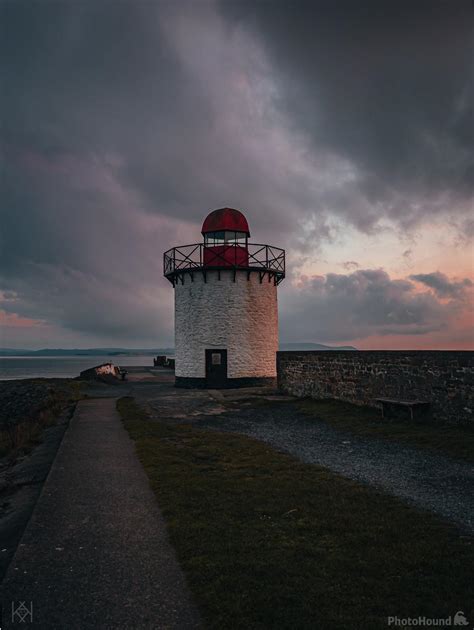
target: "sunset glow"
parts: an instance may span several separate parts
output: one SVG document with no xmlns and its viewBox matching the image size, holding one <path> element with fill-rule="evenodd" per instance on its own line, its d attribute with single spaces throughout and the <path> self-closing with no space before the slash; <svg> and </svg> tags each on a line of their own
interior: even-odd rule
<svg viewBox="0 0 474 630">
<path fill-rule="evenodd" d="M 318 9 L 305 2 L 297 11 L 282 1 L 269 12 L 265 3 L 208 1 L 192 3 L 119 3 L 111 22 L 106 3 L 7 3 L 8 95 L 2 105 L 5 122 L 0 288 L 1 346 L 15 348 L 49 345 L 168 347 L 173 343 L 173 299 L 161 274 L 161 254 L 169 244 L 200 241 L 200 220 L 210 209 L 227 206 L 243 209 L 251 222 L 253 242 L 273 242 L 287 251 L 287 280 L 280 290 L 280 341 L 354 345 L 361 349 L 473 349 L 473 256 L 472 183 L 469 179 L 470 77 L 469 30 L 463 10 L 441 3 L 429 12 L 409 5 L 365 12 L 362 20 L 355 7 Z"/>
</svg>

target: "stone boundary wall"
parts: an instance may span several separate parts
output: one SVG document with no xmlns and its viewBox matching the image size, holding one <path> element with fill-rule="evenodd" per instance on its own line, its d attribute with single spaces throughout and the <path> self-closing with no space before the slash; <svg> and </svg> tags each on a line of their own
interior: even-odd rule
<svg viewBox="0 0 474 630">
<path fill-rule="evenodd" d="M 332 398 L 363 405 L 378 406 L 374 399 L 381 397 L 408 400 L 425 400 L 431 402 L 433 418 L 438 422 L 474 424 L 474 352 L 470 351 L 282 351 L 277 353 L 278 387 L 282 392 L 300 397 L 310 397 L 316 399 Z"/>
</svg>

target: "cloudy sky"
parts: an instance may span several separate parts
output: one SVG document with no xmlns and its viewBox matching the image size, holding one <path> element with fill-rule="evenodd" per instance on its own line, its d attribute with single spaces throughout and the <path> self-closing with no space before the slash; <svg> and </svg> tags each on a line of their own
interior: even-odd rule
<svg viewBox="0 0 474 630">
<path fill-rule="evenodd" d="M 162 276 L 162 252 L 170 246 L 200 241 L 201 221 L 211 209 L 226 206 L 242 209 L 248 218 L 253 240 L 287 248 L 288 276 L 280 286 L 280 337 L 283 342 L 351 343 L 360 348 L 472 348 L 473 262 L 472 13 L 471 1 L 313 0 L 309 1 L 123 0 L 66 1 L 2 0 L 1 17 L 2 146 L 0 244 L 0 346 L 21 348 L 113 346 L 156 347 L 173 344 L 173 289 Z"/>
</svg>

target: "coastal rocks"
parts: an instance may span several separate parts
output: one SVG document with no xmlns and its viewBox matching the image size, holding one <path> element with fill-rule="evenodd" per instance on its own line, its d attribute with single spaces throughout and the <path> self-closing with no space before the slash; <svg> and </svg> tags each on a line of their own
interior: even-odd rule
<svg viewBox="0 0 474 630">
<path fill-rule="evenodd" d="M 79 384 L 67 379 L 28 379 L 24 380 L 0 381 L 0 538 L 2 542 L 0 552 L 0 581 L 5 572 L 31 514 L 73 411 L 77 398 L 81 396 Z"/>
<path fill-rule="evenodd" d="M 50 382 L 45 381 L 39 380 L 5 381 L 0 382 L 0 431 L 11 424 L 15 424 L 20 421 L 31 420 L 35 419 L 40 411 L 47 406 L 53 392 Z"/>
<path fill-rule="evenodd" d="M 90 380 L 94 380 L 98 379 L 108 381 L 111 377 L 112 379 L 121 378 L 122 373 L 119 367 L 115 366 L 110 362 L 108 362 L 85 370 L 80 373 L 80 379 Z"/>
<path fill-rule="evenodd" d="M 0 457 L 5 456 L 35 442 L 44 427 L 53 425 L 62 411 L 81 397 L 80 384 L 68 379 L 26 379 L 24 380 L 0 381 Z"/>
</svg>

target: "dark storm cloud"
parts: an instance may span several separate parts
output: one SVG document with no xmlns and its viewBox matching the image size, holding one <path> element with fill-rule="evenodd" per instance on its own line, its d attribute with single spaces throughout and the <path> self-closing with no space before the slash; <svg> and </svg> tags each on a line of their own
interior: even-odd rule
<svg viewBox="0 0 474 630">
<path fill-rule="evenodd" d="M 199 223 L 208 210 L 227 205 L 249 209 L 252 236 L 283 246 L 293 245 L 293 259 L 308 255 L 349 224 L 370 234 L 385 215 L 406 226 L 432 213 L 463 211 L 469 184 L 468 173 L 466 24 L 457 9 L 446 17 L 441 9 L 394 13 L 396 4 L 386 3 L 383 11 L 371 5 L 360 14 L 348 5 L 265 3 L 225 3 L 219 12 L 214 2 L 19 2 L 7 0 L 0 4 L 2 157 L 0 243 L 0 310 L 49 323 L 79 334 L 167 342 L 172 337 L 172 291 L 162 276 L 161 253 L 171 245 L 199 240 Z M 416 326 L 433 326 L 433 317 L 405 321 L 397 310 L 395 326 L 416 330 Z M 329 335 L 336 335 L 326 301 Z M 436 311 L 435 296 L 422 298 Z M 469 233 L 469 218 L 465 218 L 463 236 Z M 310 284 L 307 307 L 312 308 Z"/>
<path fill-rule="evenodd" d="M 457 301 L 458 295 L 452 295 L 454 299 L 448 304 L 443 304 L 430 292 L 417 292 L 413 283 L 405 279 L 392 279 L 384 270 L 358 270 L 349 274 L 330 274 L 304 279 L 298 288 L 294 290 L 282 316 L 287 341 L 297 341 L 303 339 L 309 341 L 317 340 L 330 342 L 362 338 L 373 335 L 383 336 L 390 335 L 421 335 L 446 329 L 450 324 L 451 320 L 462 311 L 463 304 Z"/>
<path fill-rule="evenodd" d="M 166 36 L 159 4 L 126 2 L 30 3 L 2 3 L 2 150 L 4 159 L 2 174 L 2 213 L 0 243 L 0 289 L 17 294 L 15 300 L 6 300 L 0 307 L 27 317 L 41 317 L 56 325 L 82 333 L 151 340 L 172 338 L 172 293 L 161 276 L 162 252 L 176 241 L 180 223 L 200 219 L 206 210 L 199 173 L 193 179 L 191 169 L 211 116 L 203 87 L 196 89 Z"/>
<path fill-rule="evenodd" d="M 2 102 L 4 152 L 9 168 L 6 194 L 6 231 L 20 213 L 42 214 L 33 208 L 20 183 L 31 175 L 25 168 L 25 156 L 43 162 L 75 159 L 79 162 L 119 156 L 121 162 L 114 165 L 114 176 L 125 188 L 134 190 L 144 211 L 199 222 L 208 209 L 221 205 L 258 208 L 253 226 L 267 226 L 270 216 L 275 229 L 289 229 L 290 221 L 282 210 L 297 190 L 306 202 L 310 194 L 298 174 L 278 173 L 269 148 L 259 138 L 262 116 L 253 114 L 254 97 L 245 95 L 246 82 L 255 83 L 260 65 L 259 59 L 238 35 L 230 39 L 221 20 L 215 14 L 212 3 L 91 2 L 71 3 L 2 3 L 3 86 L 6 97 Z M 46 187 L 39 202 L 49 206 Z M 88 202 L 101 204 L 90 195 Z"/>
<path fill-rule="evenodd" d="M 356 206 L 347 199 L 347 219 L 363 230 L 368 230 L 384 215 L 407 227 L 428 216 L 449 212 L 464 214 L 469 210 L 474 181 L 472 142 L 472 4 L 470 0 L 444 1 L 384 2 L 373 0 L 363 2 L 315 0 L 249 2 L 221 2 L 221 10 L 233 20 L 256 32 L 264 42 L 280 78 L 281 85 L 280 104 L 296 126 L 310 138 L 316 151 L 331 151 L 350 160 L 357 172 L 351 188 L 343 188 L 340 194 L 362 195 L 365 202 Z M 326 203 L 340 209 L 342 200 L 331 194 Z"/>
<path fill-rule="evenodd" d="M 0 290 L 18 292 L 17 300 L 4 304 L 4 311 L 16 308 L 22 315 L 41 318 L 79 332 L 131 334 L 150 339 L 172 334 L 172 292 L 162 276 L 162 252 L 174 244 L 199 240 L 199 223 L 210 209 L 225 205 L 256 208 L 251 226 L 254 237 L 265 226 L 267 238 L 274 232 L 289 234 L 295 219 L 286 211 L 296 194 L 304 200 L 310 195 L 301 174 L 288 168 L 287 153 L 280 155 L 266 139 L 272 132 L 272 113 L 263 121 L 262 103 L 267 99 L 258 79 L 265 71 L 256 46 L 242 35 L 230 36 L 210 3 L 84 2 L 2 2 L 2 150 L 3 156 L 0 249 Z"/>
<path fill-rule="evenodd" d="M 466 294 L 468 289 L 472 288 L 473 284 L 471 280 L 467 278 L 460 280 L 451 280 L 444 274 L 440 272 L 435 272 L 428 274 L 414 274 L 409 277 L 433 289 L 437 296 L 441 298 L 463 298 Z"/>
</svg>

